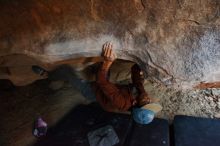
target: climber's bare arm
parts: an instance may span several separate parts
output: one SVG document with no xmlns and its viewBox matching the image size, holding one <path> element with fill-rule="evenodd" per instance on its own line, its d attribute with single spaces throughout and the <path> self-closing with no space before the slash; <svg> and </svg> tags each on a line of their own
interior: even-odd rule
<svg viewBox="0 0 220 146">
<path fill-rule="evenodd" d="M 110 69 L 109 68 L 114 60 L 116 59 L 116 55 L 113 49 L 113 44 L 109 42 L 108 42 L 104 44 L 103 47 L 103 53 L 104 61 L 103 65 L 106 69 Z"/>
<path fill-rule="evenodd" d="M 112 105 L 114 105 L 119 109 L 123 109 L 126 102 L 124 99 L 125 99 L 120 91 L 117 86 L 109 81 L 107 77 L 108 72 L 112 63 L 116 58 L 116 55 L 114 51 L 113 52 L 113 47 L 112 43 L 107 43 L 103 45 L 103 52 L 102 56 L 104 57 L 104 61 L 102 64 L 101 68 L 99 69 L 96 82 L 98 83 L 100 88 L 101 88 L 103 92 L 106 96 L 107 99 L 108 97 L 108 101 L 112 103 Z M 105 102 L 102 102 L 102 99 L 97 99 L 101 104 Z M 110 109 L 107 110 L 110 111 Z M 105 101 L 106 103 L 106 98 Z"/>
<path fill-rule="evenodd" d="M 107 81 L 106 78 L 111 65 L 112 65 L 113 61 L 116 59 L 116 55 L 114 51 L 113 50 L 113 44 L 109 42 L 105 43 L 103 46 L 103 50 L 102 55 L 104 59 L 103 63 L 98 73 L 98 76 L 97 81 L 100 82 Z"/>
</svg>

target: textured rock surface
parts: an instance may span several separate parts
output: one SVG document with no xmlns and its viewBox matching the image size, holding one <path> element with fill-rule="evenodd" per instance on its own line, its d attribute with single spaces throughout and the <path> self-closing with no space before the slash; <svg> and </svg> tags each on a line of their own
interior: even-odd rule
<svg viewBox="0 0 220 146">
<path fill-rule="evenodd" d="M 11 69 L 7 63 L 7 58 L 15 54 L 23 54 L 33 58 L 34 62 L 28 65 L 39 64 L 45 67 L 48 63 L 57 66 L 56 62 L 81 57 L 93 57 L 100 56 L 102 44 L 108 41 L 112 41 L 119 58 L 136 62 L 152 77 L 157 81 L 161 81 L 166 84 L 172 83 L 175 87 L 189 88 L 202 82 L 213 82 L 220 81 L 220 71 L 219 67 L 220 63 L 220 4 L 219 0 L 167 0 L 160 1 L 150 0 L 84 0 L 79 2 L 78 0 L 46 0 L 14 0 L 12 1 L 0 0 L 0 46 L 0 64 L 2 73 L 1 78 L 10 78 L 15 83 L 23 85 L 28 83 L 36 78 L 27 79 L 21 83 L 12 76 L 18 72 L 11 73 Z"/>
</svg>

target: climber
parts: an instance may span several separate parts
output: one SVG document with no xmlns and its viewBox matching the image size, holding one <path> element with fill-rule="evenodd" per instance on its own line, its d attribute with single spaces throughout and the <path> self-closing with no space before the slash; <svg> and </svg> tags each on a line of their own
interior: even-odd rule
<svg viewBox="0 0 220 146">
<path fill-rule="evenodd" d="M 131 74 L 132 84 L 124 85 L 120 85 L 111 83 L 107 78 L 109 70 L 112 64 L 116 58 L 116 55 L 113 50 L 113 46 L 110 42 L 103 45 L 103 56 L 104 60 L 100 67 L 98 71 L 97 76 L 96 82 L 88 82 L 84 80 L 79 79 L 71 67 L 64 65 L 59 67 L 52 72 L 48 72 L 41 68 L 37 66 L 33 66 L 32 68 L 34 72 L 43 75 L 48 74 L 49 78 L 53 80 L 58 79 L 66 80 L 82 93 L 83 96 L 92 101 L 98 101 L 104 110 L 111 112 L 124 111 L 131 111 L 133 119 L 138 123 L 143 124 L 147 124 L 151 122 L 154 118 L 155 114 L 163 108 L 158 103 L 158 99 L 149 97 L 144 88 L 143 84 L 144 80 L 143 76 L 143 72 L 137 64 L 133 65 L 131 69 Z"/>
<path fill-rule="evenodd" d="M 126 85 L 119 85 L 111 83 L 107 78 L 107 75 L 109 71 L 110 67 L 116 58 L 116 55 L 113 50 L 113 45 L 110 43 L 106 43 L 103 47 L 103 54 L 104 60 L 98 72 L 96 83 L 96 86 L 93 86 L 96 92 L 96 97 L 97 101 L 101 104 L 102 107 L 108 111 L 125 111 L 130 110 L 132 111 L 132 115 L 135 121 L 141 124 L 146 124 L 150 123 L 153 119 L 155 114 L 161 110 L 162 108 L 159 104 L 153 103 L 159 101 L 155 98 L 153 98 L 149 97 L 145 90 L 143 85 L 144 81 L 143 72 L 137 64 L 133 65 L 131 69 L 131 74 L 132 84 Z"/>
</svg>

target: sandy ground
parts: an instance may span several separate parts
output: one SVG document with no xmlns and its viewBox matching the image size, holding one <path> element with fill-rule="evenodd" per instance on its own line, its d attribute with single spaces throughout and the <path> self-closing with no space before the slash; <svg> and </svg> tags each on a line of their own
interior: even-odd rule
<svg viewBox="0 0 220 146">
<path fill-rule="evenodd" d="M 200 89 L 194 90 L 190 90 L 180 91 L 168 88 L 165 87 L 158 84 L 152 84 L 148 82 L 145 85 L 145 89 L 149 94 L 150 95 L 154 97 L 160 98 L 160 103 L 163 107 L 163 110 L 156 116 L 158 117 L 166 119 L 172 122 L 173 119 L 175 115 L 186 115 L 200 117 L 216 118 L 220 118 L 220 89 L 216 89 L 212 88 L 213 89 L 199 90 Z"/>
<path fill-rule="evenodd" d="M 51 126 L 57 122 L 66 114 L 73 108 L 80 103 L 87 104 L 88 102 L 82 97 L 80 93 L 67 83 L 61 82 L 53 82 L 51 83 L 47 80 L 42 80 L 30 85 L 22 87 L 10 88 L 6 88 L 1 91 L 0 104 L 1 102 L 0 111 L 1 118 L 0 123 L 0 146 L 25 146 L 29 145 L 36 140 L 32 135 L 32 127 L 34 120 L 37 116 L 42 116 L 45 121 Z M 175 114 L 176 115 L 188 115 L 201 117 L 220 118 L 220 90 L 216 89 L 198 90 L 178 91 L 171 89 L 165 87 L 154 83 L 146 82 L 145 87 L 150 96 L 156 97 L 161 99 L 160 102 L 164 108 L 157 116 L 162 118 L 167 119 L 171 122 Z"/>
</svg>

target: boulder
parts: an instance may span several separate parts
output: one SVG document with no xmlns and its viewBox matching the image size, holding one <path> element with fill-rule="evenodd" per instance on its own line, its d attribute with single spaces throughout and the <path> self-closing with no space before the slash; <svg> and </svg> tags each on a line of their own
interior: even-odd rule
<svg viewBox="0 0 220 146">
<path fill-rule="evenodd" d="M 208 83 L 215 83 L 220 81 L 220 17 L 220 2 L 217 0 L 202 0 L 198 1 L 186 0 L 165 0 L 161 1 L 149 0 L 85 0 L 81 1 L 75 0 L 14 0 L 12 1 L 0 0 L 0 69 L 0 79 L 9 79 L 17 85 L 24 85 L 39 78 L 35 77 L 32 78 L 28 75 L 24 76 L 22 72 L 22 81 L 18 79 L 19 73 L 10 71 L 21 66 L 21 70 L 36 64 L 40 65 L 50 70 L 61 63 L 74 64 L 74 60 L 78 58 L 78 63 L 83 65 L 79 58 L 84 58 L 84 62 L 87 57 L 92 58 L 98 58 L 101 54 L 103 44 L 108 41 L 113 42 L 118 58 L 138 63 L 145 72 L 146 77 L 152 78 L 154 81 L 177 88 L 182 88 L 203 87 L 202 85 Z M 102 61 L 100 59 L 95 59 L 94 62 Z"/>
</svg>

